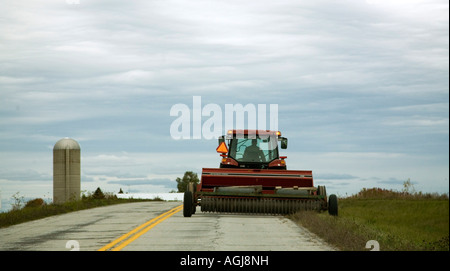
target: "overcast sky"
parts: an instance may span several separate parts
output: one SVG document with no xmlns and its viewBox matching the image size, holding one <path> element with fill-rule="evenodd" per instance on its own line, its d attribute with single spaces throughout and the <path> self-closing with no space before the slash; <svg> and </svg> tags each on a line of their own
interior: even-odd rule
<svg viewBox="0 0 450 271">
<path fill-rule="evenodd" d="M 0 166 L 0 189 L 3 200 L 17 192 L 26 197 L 52 197 L 52 147 L 60 139 L 68 136 L 78 141 L 82 149 L 82 190 L 91 191 L 100 186 L 104 191 L 164 192 L 177 188 L 174 179 L 190 169 L 200 174 L 202 167 L 218 167 L 217 140 L 174 140 L 170 135 L 170 125 L 176 118 L 169 115 L 172 105 L 182 103 L 192 108 L 193 96 L 201 96 L 202 104 L 214 103 L 224 109 L 225 104 L 278 104 L 278 127 L 289 140 L 289 147 L 285 152 L 289 169 L 312 169 L 316 185 L 327 185 L 327 190 L 341 195 L 357 193 L 362 187 L 379 187 L 401 190 L 403 182 L 410 178 L 418 191 L 446 193 L 449 189 L 449 4 L 447 0 L 423 0 L 267 1 L 180 1 L 160 0 L 132 1 L 80 0 L 78 5 L 66 0 L 12 1 L 0 0 Z"/>
</svg>

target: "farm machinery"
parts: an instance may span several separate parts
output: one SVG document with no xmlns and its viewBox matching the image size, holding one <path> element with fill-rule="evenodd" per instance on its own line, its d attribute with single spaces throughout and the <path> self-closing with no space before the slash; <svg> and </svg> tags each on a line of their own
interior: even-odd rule
<svg viewBox="0 0 450 271">
<path fill-rule="evenodd" d="M 337 197 L 333 194 L 327 197 L 325 186 L 313 186 L 312 170 L 287 170 L 286 161 L 286 156 L 279 156 L 279 144 L 282 149 L 286 149 L 288 141 L 279 131 L 261 130 L 229 130 L 226 135 L 219 137 L 219 145 L 216 150 L 221 156 L 220 168 L 203 168 L 200 184 L 189 183 L 184 194 L 184 203 L 183 216 L 189 217 L 196 212 L 196 207 L 200 206 L 202 212 L 254 213 L 259 214 L 287 214 L 302 210 L 328 210 L 330 215 L 338 215 L 338 204 Z"/>
</svg>

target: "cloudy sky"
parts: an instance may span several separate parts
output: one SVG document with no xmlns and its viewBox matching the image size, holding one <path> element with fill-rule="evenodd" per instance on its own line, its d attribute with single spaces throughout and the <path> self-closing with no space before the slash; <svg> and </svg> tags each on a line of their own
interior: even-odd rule
<svg viewBox="0 0 450 271">
<path fill-rule="evenodd" d="M 107 192 L 117 192 L 120 188 L 129 192 L 166 192 L 176 188 L 175 178 L 190 170 L 200 173 L 202 167 L 218 167 L 217 140 L 174 140 L 170 134 L 170 125 L 176 118 L 170 115 L 171 106 L 181 103 L 192 109 L 193 96 L 201 96 L 202 105 L 213 103 L 224 109 L 226 104 L 278 104 L 278 127 L 289 140 L 289 147 L 285 152 L 289 169 L 312 169 L 316 184 L 327 185 L 327 190 L 342 195 L 355 193 L 365 186 L 401 190 L 403 182 L 410 178 L 418 191 L 445 193 L 449 191 L 449 6 L 448 0 L 422 0 L 264 1 L 201 1 L 161 0 L 139 1 L 73 0 L 0 1 L 0 185 L 2 200 L 17 192 L 26 197 L 52 197 L 52 147 L 60 139 L 68 136 L 78 141 L 82 149 L 82 190 L 91 191 L 98 187 Z"/>
</svg>

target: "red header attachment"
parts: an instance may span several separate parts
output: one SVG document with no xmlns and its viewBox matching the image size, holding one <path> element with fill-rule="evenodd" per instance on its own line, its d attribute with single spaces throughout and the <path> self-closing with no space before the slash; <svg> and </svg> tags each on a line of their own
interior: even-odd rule
<svg viewBox="0 0 450 271">
<path fill-rule="evenodd" d="M 228 149 L 225 143 L 226 142 L 221 142 L 221 144 L 216 148 L 216 152 L 224 154 L 228 153 Z"/>
</svg>

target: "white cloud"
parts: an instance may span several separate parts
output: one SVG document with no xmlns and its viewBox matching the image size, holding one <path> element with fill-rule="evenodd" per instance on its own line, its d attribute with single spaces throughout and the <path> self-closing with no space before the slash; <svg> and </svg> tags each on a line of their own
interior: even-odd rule
<svg viewBox="0 0 450 271">
<path fill-rule="evenodd" d="M 69 44 L 59 45 L 54 47 L 53 50 L 58 51 L 60 51 L 68 53 L 72 53 L 87 54 L 87 55 L 92 54 L 93 56 L 106 55 L 108 54 L 108 48 L 107 50 L 108 45 L 96 42 L 90 41 L 80 41 L 78 42 L 74 42 Z"/>
<path fill-rule="evenodd" d="M 22 77 L 4 76 L 0 76 L 0 84 L 4 85 L 21 84 L 26 84 L 43 82 L 44 80 L 43 78 L 35 77 Z"/>
<path fill-rule="evenodd" d="M 446 127 L 448 128 L 449 124 L 449 119 L 447 118 L 427 119 L 415 117 L 414 116 L 410 119 L 408 119 L 400 118 L 388 120 L 384 122 L 385 125 L 396 126 L 407 126 L 424 127 L 429 128 L 430 126 L 434 126 L 438 128 L 438 129 L 442 128 L 444 132 L 448 133 L 448 129 L 444 128 Z"/>
</svg>

